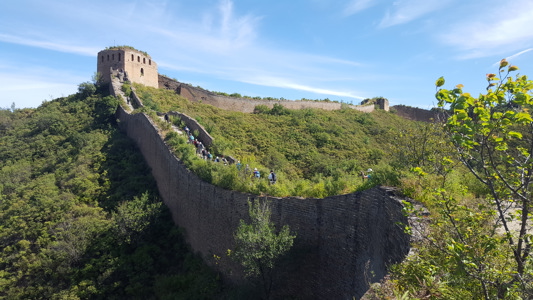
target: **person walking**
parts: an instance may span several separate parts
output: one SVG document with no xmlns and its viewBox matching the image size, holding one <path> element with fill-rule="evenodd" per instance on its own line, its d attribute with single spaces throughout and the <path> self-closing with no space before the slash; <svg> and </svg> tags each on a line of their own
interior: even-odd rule
<svg viewBox="0 0 533 300">
<path fill-rule="evenodd" d="M 277 179 L 277 177 L 273 170 L 271 170 L 269 175 L 268 178 L 271 185 L 276 183 Z"/>
</svg>

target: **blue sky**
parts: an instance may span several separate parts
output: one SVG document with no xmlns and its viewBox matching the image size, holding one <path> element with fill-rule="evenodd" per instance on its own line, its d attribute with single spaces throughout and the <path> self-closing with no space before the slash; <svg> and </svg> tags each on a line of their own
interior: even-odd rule
<svg viewBox="0 0 533 300">
<path fill-rule="evenodd" d="M 533 1 L 455 0 L 272 0 L 268 1 L 252 0 L 93 0 L 89 1 L 63 0 L 3 0 L 0 6 L 0 107 L 7 108 L 14 102 L 17 108 L 39 106 L 43 101 L 75 93 L 78 84 L 90 80 L 96 69 L 96 53 L 108 46 L 129 45 L 149 53 L 158 64 L 160 73 L 209 90 L 253 96 L 293 99 L 329 99 L 358 104 L 362 99 L 381 96 L 389 99 L 391 105 L 401 104 L 425 108 L 434 107 L 435 80 L 442 75 L 447 79 L 446 87 L 464 84 L 464 90 L 476 95 L 485 91 L 485 73 L 497 73 L 498 62 L 504 57 L 520 68 L 520 73 L 533 76 Z"/>
</svg>

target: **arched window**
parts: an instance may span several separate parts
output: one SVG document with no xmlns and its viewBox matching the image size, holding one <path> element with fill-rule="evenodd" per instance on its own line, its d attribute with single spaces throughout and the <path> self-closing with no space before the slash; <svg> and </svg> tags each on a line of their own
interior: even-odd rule
<svg viewBox="0 0 533 300">
<path fill-rule="evenodd" d="M 110 60 L 109 53 L 107 56 L 107 61 L 109 61 Z"/>
<path fill-rule="evenodd" d="M 137 59 L 138 62 L 140 62 L 140 56 L 138 56 Z"/>
<path fill-rule="evenodd" d="M 151 65 L 151 59 L 149 59 L 149 65 Z"/>
<path fill-rule="evenodd" d="M 121 55 L 119 52 L 118 57 L 118 61 L 121 61 Z"/>
<path fill-rule="evenodd" d="M 146 58 L 143 57 L 143 64 L 146 64 Z"/>
<path fill-rule="evenodd" d="M 144 76 L 144 70 L 142 67 L 140 70 L 141 76 Z"/>
<path fill-rule="evenodd" d="M 131 57 L 131 61 L 134 61 L 134 54 L 132 54 Z"/>
</svg>

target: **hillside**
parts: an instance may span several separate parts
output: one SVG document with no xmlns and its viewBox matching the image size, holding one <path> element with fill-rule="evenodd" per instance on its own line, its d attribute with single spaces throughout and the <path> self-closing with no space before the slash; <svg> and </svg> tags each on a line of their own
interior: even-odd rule
<svg viewBox="0 0 533 300">
<path fill-rule="evenodd" d="M 200 260 L 190 253 L 182 238 L 180 231 L 174 225 L 167 209 L 160 201 L 153 179 L 142 157 L 131 140 L 116 129 L 114 115 L 117 102 L 113 97 L 104 97 L 90 84 L 82 84 L 77 94 L 47 102 L 36 109 L 0 110 L 0 299 L 200 299 L 211 298 L 220 291 L 220 285 L 216 277 Z"/>
<path fill-rule="evenodd" d="M 242 178 L 237 171 L 229 172 L 213 165 L 182 156 L 192 169 L 204 174 L 204 179 L 227 188 L 260 194 L 265 193 L 276 196 L 322 197 L 353 192 L 377 184 L 398 185 L 402 173 L 423 162 L 407 162 L 406 157 L 418 156 L 427 158 L 435 154 L 436 150 L 448 149 L 440 129 L 432 124 L 411 121 L 389 112 L 378 110 L 371 113 L 360 112 L 349 108 L 333 111 L 314 109 L 290 110 L 278 105 L 271 109 L 257 105 L 255 113 L 249 114 L 222 110 L 212 106 L 199 103 L 193 103 L 171 91 L 151 88 L 134 84 L 137 94 L 145 105 L 144 111 L 151 113 L 156 121 L 155 112 L 179 111 L 197 120 L 214 138 L 214 145 L 210 150 L 215 155 L 229 155 L 252 169 L 257 167 L 265 178 L 271 169 L 276 172 L 279 180 L 275 186 L 268 186 L 266 181 L 254 181 L 246 176 Z M 360 174 L 370 168 L 374 169 L 373 182 L 365 181 Z M 183 147 L 178 147 L 183 141 L 170 141 L 179 153 Z M 176 126 L 184 127 L 180 120 L 173 119 Z M 161 128 L 166 128 L 164 124 L 160 124 Z"/>
<path fill-rule="evenodd" d="M 117 100 L 94 90 L 93 84 L 84 83 L 77 94 L 47 102 L 36 109 L 0 110 L 0 223 L 2 227 L 0 238 L 2 275 L 0 282 L 0 298 L 15 299 L 41 298 L 46 299 L 72 299 L 169 298 L 204 299 L 227 293 L 213 272 L 189 252 L 178 229 L 174 226 L 167 209 L 159 199 L 154 180 L 133 142 L 117 129 L 114 117 Z M 149 108 L 144 110 L 165 128 L 165 123 L 155 115 L 155 111 L 179 110 L 192 116 L 205 126 L 216 139 L 213 150 L 238 158 L 263 172 L 275 169 L 279 177 L 278 185 L 270 186 L 265 181 L 241 180 L 234 167 L 200 161 L 190 150 L 192 146 L 183 143 L 182 137 L 167 133 L 169 144 L 182 151 L 178 153 L 200 175 L 229 189 L 236 188 L 253 189 L 258 193 L 309 195 L 319 197 L 348 192 L 384 181 L 397 182 L 400 173 L 390 165 L 400 159 L 390 159 L 394 135 L 427 125 L 404 120 L 386 112 L 364 114 L 349 109 L 333 112 L 318 110 L 293 111 L 278 107 L 251 114 L 228 112 L 206 105 L 194 104 L 167 91 L 137 86 L 137 91 Z M 380 172 L 375 181 L 364 183 L 358 172 L 371 166 Z"/>
</svg>

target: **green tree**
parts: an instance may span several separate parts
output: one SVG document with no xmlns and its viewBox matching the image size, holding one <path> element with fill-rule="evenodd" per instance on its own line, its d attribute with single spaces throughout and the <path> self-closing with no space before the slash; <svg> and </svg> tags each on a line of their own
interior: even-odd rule
<svg viewBox="0 0 533 300">
<path fill-rule="evenodd" d="M 449 116 L 445 125 L 457 150 L 459 159 L 481 184 L 486 186 L 488 193 L 476 208 L 459 203 L 444 190 L 439 191 L 440 214 L 448 221 L 444 223 L 450 230 L 443 237 L 447 242 L 447 252 L 456 262 L 456 268 L 468 277 L 479 283 L 481 294 L 485 299 L 499 298 L 529 298 L 533 297 L 531 248 L 533 244 L 531 233 L 526 230 L 532 217 L 533 175 L 533 118 L 531 109 L 533 105 L 533 82 L 524 75 L 511 76 L 511 72 L 518 70 L 517 66 L 511 66 L 506 60 L 502 60 L 498 71 L 502 78 L 498 78 L 496 74 L 487 74 L 487 93 L 476 98 L 462 91 L 463 85 L 458 85 L 452 90 L 438 89 L 436 97 L 440 107 L 449 107 Z M 435 85 L 439 88 L 444 85 L 444 80 L 441 76 Z"/>
<path fill-rule="evenodd" d="M 270 218 L 271 212 L 267 200 L 260 202 L 257 198 L 255 201 L 248 201 L 251 222 L 249 225 L 242 219 L 235 234 L 236 246 L 234 253 L 235 259 L 245 268 L 246 276 L 256 277 L 260 277 L 267 300 L 270 296 L 273 283 L 274 268 L 277 262 L 282 255 L 289 251 L 293 244 L 293 241 L 296 235 L 291 235 L 288 225 L 284 225 L 280 231 L 276 233 L 276 229 Z"/>
<path fill-rule="evenodd" d="M 89 97 L 89 96 L 93 95 L 96 91 L 97 90 L 95 84 L 94 84 L 90 82 L 84 82 L 78 85 L 78 92 L 81 96 L 83 98 Z"/>
</svg>

